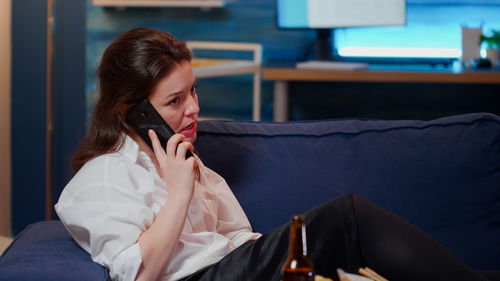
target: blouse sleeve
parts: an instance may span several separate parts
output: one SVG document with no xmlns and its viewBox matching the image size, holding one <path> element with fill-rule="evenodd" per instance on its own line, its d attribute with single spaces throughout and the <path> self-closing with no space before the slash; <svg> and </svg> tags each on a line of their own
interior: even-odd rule
<svg viewBox="0 0 500 281">
<path fill-rule="evenodd" d="M 255 239 L 260 238 L 261 234 L 253 232 L 249 221 L 247 217 L 239 203 L 224 179 L 218 174 L 206 167 L 203 167 L 205 174 L 205 180 L 215 194 L 218 202 L 217 211 L 217 233 L 221 234 L 231 240 L 236 247 L 251 239 Z"/>
<path fill-rule="evenodd" d="M 78 183 L 78 178 L 72 180 L 65 189 L 55 207 L 57 214 L 67 229 L 79 245 L 90 254 L 94 261 L 108 268 L 110 272 L 110 277 L 114 280 L 134 280 L 142 262 L 142 258 L 139 245 L 137 241 L 141 233 L 150 226 L 154 218 L 153 208 L 146 203 L 147 193 L 138 192 L 134 186 L 134 181 L 127 179 L 126 172 L 119 184 L 109 182 L 84 184 Z"/>
<path fill-rule="evenodd" d="M 253 232 L 247 217 L 237 200 L 225 182 L 224 183 L 225 186 L 221 186 L 222 191 L 219 195 L 220 201 L 219 201 L 217 229 L 219 233 L 230 239 L 236 247 L 251 239 L 256 239 L 260 237 L 260 233 Z"/>
</svg>

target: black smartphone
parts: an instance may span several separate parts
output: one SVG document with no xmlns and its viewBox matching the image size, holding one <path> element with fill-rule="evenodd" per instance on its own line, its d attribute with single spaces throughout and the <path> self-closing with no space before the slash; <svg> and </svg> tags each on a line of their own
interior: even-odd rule
<svg viewBox="0 0 500 281">
<path fill-rule="evenodd" d="M 164 149 L 169 138 L 175 134 L 175 133 L 156 110 L 150 102 L 146 99 L 145 99 L 137 104 L 131 107 L 126 114 L 125 118 L 127 123 L 134 128 L 134 129 L 142 138 L 148 145 L 152 149 L 153 149 L 151 141 L 148 132 L 151 129 L 155 131 L 158 137 L 162 147 Z M 192 156 L 192 152 L 188 150 L 186 154 L 186 158 Z"/>
</svg>

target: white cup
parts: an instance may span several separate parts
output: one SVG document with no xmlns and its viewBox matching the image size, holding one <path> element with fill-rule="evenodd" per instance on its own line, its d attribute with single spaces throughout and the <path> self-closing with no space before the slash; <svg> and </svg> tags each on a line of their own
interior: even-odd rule
<svg viewBox="0 0 500 281">
<path fill-rule="evenodd" d="M 462 41 L 462 53 L 461 62 L 468 62 L 471 60 L 480 58 L 480 37 L 482 33 L 482 28 L 475 28 L 461 27 Z"/>
</svg>

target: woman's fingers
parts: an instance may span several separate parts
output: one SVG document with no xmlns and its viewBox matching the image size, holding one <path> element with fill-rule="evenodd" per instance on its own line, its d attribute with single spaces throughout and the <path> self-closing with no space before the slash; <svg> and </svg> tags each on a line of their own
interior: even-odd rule
<svg viewBox="0 0 500 281">
<path fill-rule="evenodd" d="M 191 157 L 193 156 L 189 157 L 186 161 L 189 166 L 189 167 L 193 167 L 194 168 L 198 167 L 198 163 L 195 158 L 196 157 Z"/>
<path fill-rule="evenodd" d="M 167 156 L 174 158 L 176 157 L 176 152 L 178 148 L 179 143 L 185 138 L 183 135 L 179 134 L 175 134 L 167 141 L 166 150 Z"/>
<path fill-rule="evenodd" d="M 181 142 L 185 137 L 180 134 L 175 134 L 169 139 L 165 148 L 162 147 L 157 135 L 153 130 L 149 130 L 149 137 L 150 137 L 155 155 L 169 156 L 175 158 L 185 159 L 187 151 L 189 150 L 193 151 L 194 149 L 193 145 L 189 142 Z"/>
<path fill-rule="evenodd" d="M 176 157 L 181 159 L 185 159 L 186 158 L 186 154 L 188 150 L 193 151 L 194 149 L 193 145 L 189 142 L 183 142 L 179 144 L 177 148 Z"/>
<path fill-rule="evenodd" d="M 167 146 L 167 156 L 169 156 L 173 158 L 175 158 L 177 149 L 177 147 L 181 141 L 185 138 L 183 135 L 179 134 L 176 134 L 174 135 L 168 139 Z"/>
<path fill-rule="evenodd" d="M 161 144 L 154 130 L 149 130 L 148 133 L 152 143 L 154 155 L 165 155 L 165 151 L 164 148 L 161 147 Z"/>
</svg>

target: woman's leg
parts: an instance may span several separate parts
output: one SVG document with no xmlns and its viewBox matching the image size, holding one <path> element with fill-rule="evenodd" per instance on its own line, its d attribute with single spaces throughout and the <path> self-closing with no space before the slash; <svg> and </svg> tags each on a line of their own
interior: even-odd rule
<svg viewBox="0 0 500 281">
<path fill-rule="evenodd" d="M 350 195 L 345 195 L 314 208 L 306 213 L 307 239 L 308 250 L 317 274 L 338 280 L 336 270 L 339 266 L 348 272 L 356 272 L 361 266 L 369 266 L 391 281 L 434 280 L 454 280 L 481 281 L 486 279 L 471 269 L 436 242 L 404 220 L 372 204 L 362 197 Z M 186 281 L 239 280 L 279 280 L 281 268 L 287 258 L 289 242 L 289 223 L 266 234 L 258 240 L 248 242 L 238 248 L 217 263 L 182 280 Z"/>
<path fill-rule="evenodd" d="M 364 198 L 354 194 L 353 198 L 362 256 L 365 263 L 379 273 L 392 281 L 450 280 L 478 281 L 487 279 L 469 267 L 434 240 L 401 218 L 374 205 Z"/>
<path fill-rule="evenodd" d="M 307 237 L 308 248 L 317 273 L 321 275 L 336 278 L 336 268 L 341 267 L 347 270 L 352 269 L 356 270 L 361 266 L 359 244 L 357 240 L 356 225 L 353 209 L 351 196 L 342 196 L 317 207 L 306 213 Z M 257 240 L 247 242 L 225 257 L 219 262 L 182 280 L 187 281 L 211 281 L 216 280 L 239 281 L 243 280 L 260 281 L 280 281 L 281 269 L 288 256 L 289 240 L 289 223 L 288 223 L 264 235 Z"/>
<path fill-rule="evenodd" d="M 361 256 L 361 251 L 359 247 L 357 223 L 354 213 L 352 194 L 341 196 L 316 207 L 305 213 L 305 217 L 307 230 L 307 243 L 309 255 L 313 262 L 317 274 L 337 280 L 337 274 L 336 269 L 341 268 L 348 272 L 356 272 L 363 264 Z"/>
</svg>

